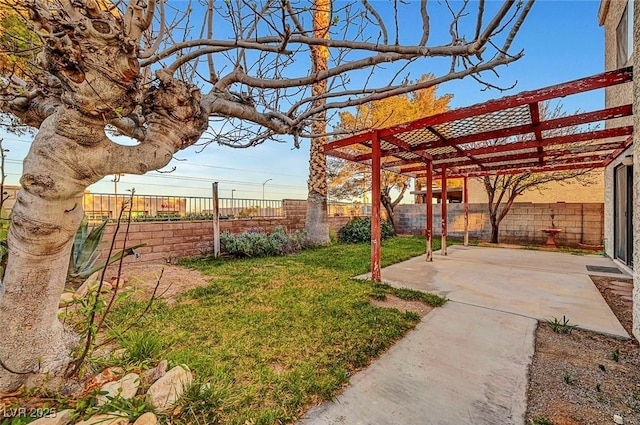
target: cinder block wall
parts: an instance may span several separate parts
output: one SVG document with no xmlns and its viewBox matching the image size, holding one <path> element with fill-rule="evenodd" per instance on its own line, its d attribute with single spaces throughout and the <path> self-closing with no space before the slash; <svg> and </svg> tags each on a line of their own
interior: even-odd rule
<svg viewBox="0 0 640 425">
<path fill-rule="evenodd" d="M 140 263 L 164 262 L 173 261 L 177 258 L 188 256 L 204 255 L 212 252 L 213 246 L 213 226 L 211 221 L 173 221 L 169 222 L 134 222 L 130 224 L 128 246 L 134 246 L 143 243 L 147 245 L 136 250 L 142 255 L 136 260 L 132 255 L 126 258 L 125 263 L 135 262 Z M 241 233 L 248 230 L 271 232 L 278 226 L 282 226 L 289 231 L 303 230 L 305 226 L 307 200 L 283 200 L 284 218 L 261 218 L 229 220 L 220 220 L 220 232 Z M 115 224 L 109 224 L 106 229 L 101 248 L 106 257 L 115 229 Z M 329 225 L 335 232 L 348 223 L 351 217 L 329 217 Z M 123 244 L 125 223 L 123 223 L 116 239 L 115 249 L 121 249 Z"/>
<path fill-rule="evenodd" d="M 499 236 L 500 242 L 539 245 L 545 244 L 547 236 L 540 229 L 551 228 L 551 214 L 553 214 L 555 227 L 564 230 L 556 236 L 556 242 L 559 246 L 576 247 L 581 243 L 587 245 L 601 245 L 603 240 L 603 221 L 604 207 L 602 203 L 547 203 L 543 204 L 523 203 L 515 203 L 501 224 Z M 397 214 L 400 234 L 421 234 L 425 228 L 426 214 L 425 205 L 415 205 L 406 204 L 398 206 Z M 489 240 L 491 229 L 487 204 L 469 204 L 469 226 L 470 238 L 478 240 Z M 464 204 L 448 204 L 448 236 L 462 238 L 464 231 Z M 433 204 L 433 225 L 434 235 L 441 235 L 441 204 Z"/>
</svg>

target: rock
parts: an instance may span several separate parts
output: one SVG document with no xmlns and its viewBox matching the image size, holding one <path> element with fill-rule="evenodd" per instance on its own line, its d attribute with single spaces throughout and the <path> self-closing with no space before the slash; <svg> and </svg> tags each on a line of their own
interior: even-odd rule
<svg viewBox="0 0 640 425">
<path fill-rule="evenodd" d="M 98 283 L 97 279 L 88 278 L 75 292 L 76 297 L 84 297 L 90 291 L 95 291 L 98 287 Z M 103 281 L 101 293 L 112 291 L 112 285 L 107 281 Z"/>
<path fill-rule="evenodd" d="M 124 288 L 126 281 L 124 278 L 118 278 L 114 276 L 110 278 L 109 282 L 112 288 L 115 289 L 120 289 Z"/>
<path fill-rule="evenodd" d="M 176 366 L 168 372 L 151 386 L 147 393 L 149 401 L 158 411 L 165 412 L 169 411 L 173 405 L 182 395 L 185 389 L 190 386 L 193 378 L 191 373 L 186 367 Z"/>
<path fill-rule="evenodd" d="M 126 415 L 119 412 L 112 412 L 107 414 L 102 414 L 94 416 L 85 421 L 78 422 L 74 425 L 128 425 L 129 423 L 128 417 Z"/>
<path fill-rule="evenodd" d="M 141 386 L 147 386 L 152 384 L 162 377 L 166 375 L 167 372 L 168 362 L 167 360 L 162 360 L 156 367 L 146 371 L 142 372 L 140 380 L 141 380 Z"/>
<path fill-rule="evenodd" d="M 619 425 L 623 425 L 624 423 L 623 417 L 617 414 L 614 414 L 613 417 L 614 423 Z"/>
<path fill-rule="evenodd" d="M 70 409 L 66 409 L 55 413 L 50 414 L 54 417 L 44 417 L 36 420 L 30 423 L 32 425 L 67 425 L 71 422 L 72 418 L 72 412 Z"/>
<path fill-rule="evenodd" d="M 101 406 L 108 402 L 108 398 L 119 396 L 124 399 L 131 399 L 136 395 L 140 382 L 139 375 L 135 373 L 131 373 L 126 375 L 118 381 L 109 382 L 101 387 L 101 391 L 106 391 L 108 394 L 97 396 L 97 405 Z"/>
<path fill-rule="evenodd" d="M 112 367 L 102 371 L 101 373 L 95 376 L 86 382 L 84 389 L 85 394 L 97 388 L 101 388 L 105 384 L 108 382 L 115 381 L 123 377 L 125 371 L 120 367 Z"/>
<path fill-rule="evenodd" d="M 59 307 L 61 308 L 66 306 L 74 302 L 77 298 L 77 296 L 73 293 L 66 292 L 61 295 L 59 303 Z"/>
<path fill-rule="evenodd" d="M 133 424 L 134 425 L 156 425 L 158 424 L 158 420 L 155 414 L 151 412 L 147 412 L 138 418 Z"/>
</svg>

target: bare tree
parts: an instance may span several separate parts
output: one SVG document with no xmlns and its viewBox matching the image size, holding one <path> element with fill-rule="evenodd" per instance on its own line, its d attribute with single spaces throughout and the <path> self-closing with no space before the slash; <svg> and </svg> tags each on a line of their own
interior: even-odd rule
<svg viewBox="0 0 640 425">
<path fill-rule="evenodd" d="M 499 228 L 500 224 L 510 210 L 517 196 L 535 189 L 542 191 L 548 183 L 564 184 L 573 181 L 587 186 L 594 183 L 591 169 L 577 169 L 572 170 L 537 173 L 526 172 L 520 174 L 487 176 L 480 178 L 482 182 L 488 197 L 488 209 L 491 226 L 490 243 L 499 243 Z M 554 119 L 566 116 L 560 103 L 553 108 L 546 102 L 540 109 L 540 114 L 547 119 Z M 550 130 L 558 136 L 573 134 L 579 130 L 576 126 Z M 555 149 L 546 155 L 568 155 L 563 146 L 559 146 Z M 499 139 L 484 143 L 488 145 L 502 144 L 508 141 Z"/>
<path fill-rule="evenodd" d="M 0 291 L 0 391 L 45 382 L 53 384 L 69 363 L 73 337 L 57 319 L 58 300 L 63 290 L 73 236 L 83 217 L 82 196 L 87 186 L 113 174 L 142 174 L 165 167 L 175 153 L 201 141 L 239 147 L 251 146 L 288 135 L 297 147 L 301 139 L 313 137 L 313 118 L 326 111 L 353 106 L 468 76 L 482 81 L 486 73 L 520 58 L 522 53 L 509 53 L 513 41 L 534 1 L 438 3 L 416 2 L 378 3 L 379 11 L 368 0 L 339 2 L 330 12 L 331 37 L 320 37 L 313 32 L 313 15 L 308 2 L 284 0 L 166 3 L 161 0 L 21 0 L 16 11 L 42 42 L 36 72 L 4 73 L 0 90 L 0 109 L 38 131 L 23 165 L 23 173 L 8 238 L 9 260 Z M 407 67 L 433 57 L 450 59 L 450 69 L 431 81 L 406 85 Z M 430 15 L 436 7 L 440 21 L 450 15 L 449 38 L 441 44 L 430 43 Z M 327 70 L 312 68 L 310 50 L 316 47 L 328 49 Z M 113 131 L 134 139 L 134 145 L 117 144 L 109 137 Z M 327 81 L 327 93 L 311 91 L 313 83 Z M 402 22 L 408 16 L 415 20 L 419 27 Z M 16 1 L 4 0 L 10 8 Z"/>
</svg>

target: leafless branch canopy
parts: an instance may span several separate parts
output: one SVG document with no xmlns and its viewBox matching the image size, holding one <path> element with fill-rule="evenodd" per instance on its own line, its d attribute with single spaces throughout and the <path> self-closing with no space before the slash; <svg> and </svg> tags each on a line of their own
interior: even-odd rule
<svg viewBox="0 0 640 425">
<path fill-rule="evenodd" d="M 210 117 L 209 128 L 201 140 L 239 147 L 250 146 L 291 134 L 297 142 L 299 137 L 317 137 L 309 131 L 313 117 L 320 112 L 345 108 L 470 76 L 488 87 L 500 85 L 493 74 L 497 68 L 520 58 L 524 52 L 511 52 L 512 43 L 534 1 L 474 2 L 405 2 L 339 1 L 333 2 L 328 38 L 314 36 L 312 25 L 312 2 L 299 0 L 223 1 L 174 2 L 159 0 L 23 0 L 18 8 L 14 0 L 0 0 L 4 8 L 12 8 L 41 39 L 43 48 L 38 60 L 39 72 L 3 76 L 0 94 L 0 108 L 35 128 L 63 104 L 90 115 L 98 115 L 122 133 L 141 141 L 145 138 L 146 123 L 143 111 L 150 87 L 177 80 L 195 85 L 200 92 L 202 113 Z M 123 93 L 114 100 L 97 92 L 100 81 L 85 80 L 90 71 L 123 88 Z M 326 46 L 330 51 L 327 71 L 314 72 L 309 53 L 312 46 Z M 416 65 L 416 73 L 424 73 L 425 59 L 434 64 L 447 64 L 431 80 L 410 82 L 409 71 Z M 326 79 L 328 90 L 322 103 L 311 93 L 311 84 Z M 96 54 L 114 44 L 120 48 L 104 55 Z"/>
</svg>

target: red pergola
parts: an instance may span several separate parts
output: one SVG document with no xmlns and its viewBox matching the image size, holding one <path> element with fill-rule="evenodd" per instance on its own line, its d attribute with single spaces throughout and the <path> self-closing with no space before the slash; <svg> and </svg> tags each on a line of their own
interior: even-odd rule
<svg viewBox="0 0 640 425">
<path fill-rule="evenodd" d="M 380 170 L 384 169 L 416 177 L 426 176 L 427 262 L 432 260 L 431 233 L 432 221 L 431 190 L 433 178 L 442 179 L 442 251 L 446 256 L 446 178 L 464 178 L 465 224 L 467 220 L 467 178 L 491 175 L 547 172 L 574 169 L 592 169 L 604 167 L 632 143 L 633 126 L 626 120 L 610 121 L 632 115 L 632 105 L 628 104 L 587 112 L 546 119 L 542 111 L 542 102 L 625 83 L 632 81 L 632 68 L 628 67 L 577 80 L 445 112 L 387 128 L 373 130 L 330 142 L 324 146 L 325 154 L 351 161 L 370 164 L 372 171 L 372 191 L 377 194 L 380 189 Z M 380 197 L 372 197 L 372 263 L 372 279 L 380 281 Z M 609 120 L 607 127 L 600 130 L 588 125 Z M 571 135 L 562 130 L 568 127 L 575 129 Z"/>
</svg>

